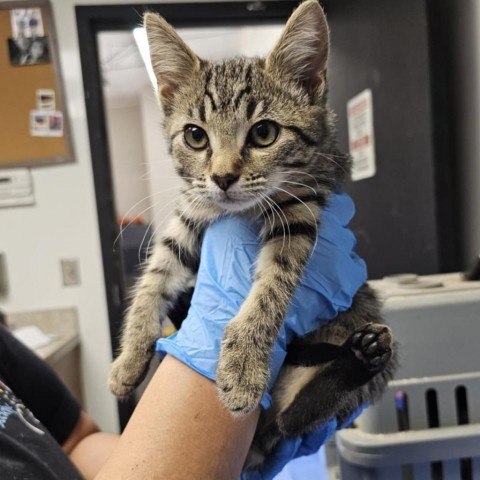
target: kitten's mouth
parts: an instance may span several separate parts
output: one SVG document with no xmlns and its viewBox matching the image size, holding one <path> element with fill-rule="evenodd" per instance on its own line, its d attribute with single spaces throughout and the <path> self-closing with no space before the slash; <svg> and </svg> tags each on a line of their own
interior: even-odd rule
<svg viewBox="0 0 480 480">
<path fill-rule="evenodd" d="M 255 197 L 234 194 L 227 192 L 223 192 L 214 196 L 213 200 L 217 205 L 226 210 L 233 211 L 238 211 L 247 209 L 252 206 L 256 203 Z"/>
</svg>

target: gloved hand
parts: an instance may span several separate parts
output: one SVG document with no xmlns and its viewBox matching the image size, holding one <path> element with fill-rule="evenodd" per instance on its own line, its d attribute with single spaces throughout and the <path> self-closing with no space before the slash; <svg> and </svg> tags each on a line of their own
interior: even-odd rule
<svg viewBox="0 0 480 480">
<path fill-rule="evenodd" d="M 171 336 L 157 341 L 157 352 L 161 357 L 170 354 L 211 380 L 215 380 L 215 374 L 225 326 L 237 313 L 252 285 L 256 259 L 260 248 L 259 237 L 260 227 L 251 220 L 235 217 L 228 217 L 220 220 L 209 227 L 205 233 L 202 245 L 200 267 L 189 313 L 178 332 Z M 353 251 L 356 241 L 351 231 L 346 226 L 354 214 L 353 202 L 347 194 L 335 194 L 321 215 L 318 240 L 300 284 L 295 293 L 272 353 L 270 363 L 271 373 L 269 389 L 273 385 L 286 355 L 286 346 L 294 339 L 318 328 L 324 323 L 332 319 L 340 312 L 349 308 L 355 294 L 367 277 L 365 264 Z M 261 401 L 262 407 L 269 408 L 271 401 L 268 392 Z"/>
<path fill-rule="evenodd" d="M 240 480 L 271 480 L 283 470 L 283 469 L 290 461 L 300 457 L 314 454 L 334 435 L 337 425 L 334 419 L 317 428 L 316 430 L 302 437 L 284 440 L 277 446 L 273 452 L 258 469 L 242 473 Z"/>
<path fill-rule="evenodd" d="M 360 414 L 366 406 L 364 406 L 359 409 L 348 419 L 339 426 L 335 418 L 322 425 L 312 432 L 302 437 L 295 438 L 282 441 L 273 452 L 257 470 L 246 472 L 241 475 L 240 480 L 271 480 L 282 471 L 286 464 L 292 460 L 300 457 L 314 454 L 333 436 L 336 431 L 349 426 Z"/>
</svg>

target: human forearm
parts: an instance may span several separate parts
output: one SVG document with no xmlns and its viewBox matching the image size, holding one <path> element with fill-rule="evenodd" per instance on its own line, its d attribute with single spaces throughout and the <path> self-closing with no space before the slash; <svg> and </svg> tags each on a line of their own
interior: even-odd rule
<svg viewBox="0 0 480 480">
<path fill-rule="evenodd" d="M 230 480 L 238 478 L 245 458 L 253 437 L 259 413 L 258 409 L 252 414 L 241 419 L 235 419 L 225 409 L 218 399 L 215 385 L 174 358 L 167 356 L 158 369 L 143 396 L 123 434 L 117 447 L 96 479 L 101 480 L 119 479 L 124 480 L 132 479 L 193 480 Z"/>
<path fill-rule="evenodd" d="M 103 466 L 117 444 L 119 437 L 117 434 L 113 434 L 99 431 L 90 434 L 77 443 L 69 454 L 69 458 L 86 480 L 93 480 Z"/>
</svg>

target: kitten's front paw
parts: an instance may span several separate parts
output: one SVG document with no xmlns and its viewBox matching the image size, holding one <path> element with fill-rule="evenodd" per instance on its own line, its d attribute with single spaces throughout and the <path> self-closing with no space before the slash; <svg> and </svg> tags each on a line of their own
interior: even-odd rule
<svg viewBox="0 0 480 480">
<path fill-rule="evenodd" d="M 367 370 L 374 372 L 383 370 L 392 356 L 392 348 L 393 340 L 390 328 L 381 324 L 368 324 L 355 332 L 349 339 L 349 347 L 357 359 L 361 361 Z"/>
<path fill-rule="evenodd" d="M 254 410 L 259 404 L 268 384 L 269 374 L 269 352 L 259 352 L 258 347 L 252 340 L 251 332 L 245 331 L 242 326 L 242 322 L 233 320 L 227 327 L 225 333 L 216 374 L 216 382 L 220 398 L 226 407 L 236 416 L 243 416 Z"/>
<path fill-rule="evenodd" d="M 142 381 L 146 374 L 151 355 L 138 355 L 136 356 L 123 353 L 116 358 L 111 367 L 108 382 L 111 392 L 118 397 L 125 397 L 131 394 Z"/>
</svg>

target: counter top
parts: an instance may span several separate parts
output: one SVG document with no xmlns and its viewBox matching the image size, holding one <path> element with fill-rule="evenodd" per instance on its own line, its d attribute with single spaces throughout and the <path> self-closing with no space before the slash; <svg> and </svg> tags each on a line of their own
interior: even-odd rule
<svg viewBox="0 0 480 480">
<path fill-rule="evenodd" d="M 78 316 L 75 308 L 63 308 L 59 309 L 27 312 L 11 313 L 7 315 L 7 319 L 9 326 L 13 329 L 29 325 L 33 325 L 37 326 L 53 340 L 47 345 L 34 350 L 35 352 L 50 365 L 54 364 L 80 344 L 78 328 Z"/>
</svg>

